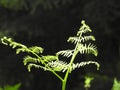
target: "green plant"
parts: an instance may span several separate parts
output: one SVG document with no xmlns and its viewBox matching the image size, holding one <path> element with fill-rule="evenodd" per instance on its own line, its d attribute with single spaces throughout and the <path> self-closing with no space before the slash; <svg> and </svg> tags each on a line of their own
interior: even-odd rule
<svg viewBox="0 0 120 90">
<path fill-rule="evenodd" d="M 21 85 L 19 82 L 18 84 L 12 85 L 14 86 L 8 85 L 7 85 L 3 87 L 4 88 L 0 87 L 0 90 L 19 90 L 19 89 Z"/>
<path fill-rule="evenodd" d="M 95 79 L 94 78 L 89 76 L 85 76 L 84 86 L 85 90 L 88 90 L 91 86 L 91 81 Z"/>
<path fill-rule="evenodd" d="M 114 77 L 114 81 L 113 85 L 112 90 L 120 90 L 120 81 L 119 81 L 115 78 Z"/>
<path fill-rule="evenodd" d="M 41 53 L 43 53 L 43 48 L 41 47 L 36 46 L 28 47 L 20 43 L 14 42 L 11 38 L 3 37 L 1 40 L 3 44 L 11 46 L 12 48 L 16 48 L 16 54 L 19 54 L 21 52 L 27 52 L 28 54 L 28 55 L 24 57 L 23 63 L 28 66 L 28 71 L 31 71 L 32 66 L 33 67 L 43 69 L 44 71 L 48 71 L 52 72 L 55 76 L 59 78 L 62 83 L 62 90 L 64 90 L 66 89 L 66 85 L 67 81 L 69 75 L 74 69 L 79 68 L 83 66 L 91 64 L 95 64 L 97 67 L 98 70 L 99 68 L 100 64 L 94 61 L 87 61 L 74 63 L 75 57 L 76 59 L 77 54 L 92 54 L 96 56 L 98 55 L 98 52 L 96 46 L 88 42 L 89 40 L 94 41 L 95 41 L 95 37 L 91 35 L 88 36 L 86 33 L 92 31 L 88 25 L 86 25 L 84 20 L 80 23 L 82 23 L 82 25 L 77 33 L 77 35 L 73 37 L 69 37 L 67 41 L 73 43 L 75 46 L 75 48 L 71 50 L 70 49 L 66 50 L 63 50 L 56 53 L 56 55 L 45 55 L 45 56 Z M 69 58 L 71 58 L 68 64 L 66 61 L 60 60 L 60 58 L 61 56 Z M 62 72 L 65 73 L 64 77 L 61 77 L 58 73 L 58 72 Z"/>
</svg>

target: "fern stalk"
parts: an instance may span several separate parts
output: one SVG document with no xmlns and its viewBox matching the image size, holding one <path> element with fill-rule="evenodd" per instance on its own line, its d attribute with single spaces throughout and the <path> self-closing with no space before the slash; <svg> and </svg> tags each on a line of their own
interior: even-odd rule
<svg viewBox="0 0 120 90">
<path fill-rule="evenodd" d="M 62 90 L 65 90 L 66 89 L 66 85 L 69 74 L 71 72 L 71 68 L 70 67 L 72 67 L 73 62 L 78 52 L 79 51 L 75 51 L 73 55 L 69 64 L 70 66 L 67 71 L 66 72 L 64 79 L 62 82 Z"/>
<path fill-rule="evenodd" d="M 64 79 L 62 82 L 62 90 L 65 90 L 66 89 L 66 85 L 69 74 L 71 72 L 71 68 L 70 67 L 72 67 L 73 61 L 74 63 L 75 58 L 78 53 L 77 46 L 78 48 L 78 41 L 75 47 L 74 52 L 70 61 L 69 66 L 69 67 L 66 72 Z M 81 34 L 80 35 L 78 40 L 80 40 Z"/>
</svg>

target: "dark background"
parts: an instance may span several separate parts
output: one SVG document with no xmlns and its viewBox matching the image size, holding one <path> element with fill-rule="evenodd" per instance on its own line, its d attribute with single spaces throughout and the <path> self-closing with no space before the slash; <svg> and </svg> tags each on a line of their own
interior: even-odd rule
<svg viewBox="0 0 120 90">
<path fill-rule="evenodd" d="M 33 46 L 35 45 L 43 47 L 45 50 L 44 54 L 54 54 L 60 50 L 72 48 L 70 44 L 66 42 L 67 38 L 70 36 L 74 36 L 78 30 L 81 24 L 81 20 L 85 20 L 88 25 L 90 26 L 93 31 L 92 33 L 96 38 L 96 44 L 98 48 L 99 54 L 97 58 L 95 58 L 88 56 L 89 61 L 93 59 L 99 62 L 101 66 L 98 72 L 94 66 L 89 66 L 83 67 L 74 71 L 70 76 L 67 85 L 67 90 L 84 90 L 83 85 L 84 87 L 84 75 L 89 74 L 95 78 L 92 82 L 92 86 L 91 86 L 90 90 L 111 90 L 113 82 L 114 76 L 120 81 L 120 37 L 119 33 L 120 29 L 120 0 L 0 0 L 0 37 L 7 36 L 12 38 L 16 41 L 29 46 Z M 22 54 L 16 55 L 14 50 L 7 46 L 5 46 L 0 43 L 0 86 L 8 85 L 13 85 L 20 82 L 22 84 L 20 90 L 61 90 L 61 82 L 53 75 L 49 72 L 45 72 L 42 70 L 35 69 L 33 68 L 31 72 L 28 72 L 26 67 L 24 66 L 22 62 L 24 55 Z"/>
</svg>

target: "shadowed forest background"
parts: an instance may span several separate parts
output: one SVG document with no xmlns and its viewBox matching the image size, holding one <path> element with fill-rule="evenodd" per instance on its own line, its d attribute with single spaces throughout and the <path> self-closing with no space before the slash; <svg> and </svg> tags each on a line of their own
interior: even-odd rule
<svg viewBox="0 0 120 90">
<path fill-rule="evenodd" d="M 24 44 L 28 46 L 33 46 L 35 45 L 43 47 L 45 50 L 45 54 L 55 54 L 57 51 L 65 49 L 72 48 L 72 45 L 66 42 L 67 38 L 70 36 L 74 36 L 78 30 L 81 24 L 81 20 L 85 20 L 88 25 L 90 26 L 93 31 L 92 33 L 96 38 L 96 44 L 98 48 L 99 54 L 97 58 L 89 56 L 84 57 L 90 60 L 95 60 L 99 62 L 101 66 L 99 72 L 95 69 L 94 65 L 84 67 L 76 70 L 69 76 L 69 80 L 67 84 L 67 90 L 84 90 L 84 75 L 89 74 L 95 78 L 92 82 L 90 90 L 111 90 L 113 82 L 113 80 L 115 77 L 120 81 L 120 33 L 119 35 L 120 27 L 120 0 L 0 0 L 0 39 L 4 36 L 10 37 L 14 39 L 14 41 Z M 5 46 L 0 43 L 0 86 L 9 85 L 13 85 L 17 83 L 21 83 L 21 90 L 60 90 L 61 84 L 57 78 L 49 72 L 45 72 L 40 69 L 35 69 L 33 68 L 31 72 L 28 72 L 26 67 L 23 64 L 23 60 L 24 54 L 15 55 L 15 50 L 12 50 L 9 46 Z M 78 60 L 82 60 L 81 56 Z"/>
</svg>

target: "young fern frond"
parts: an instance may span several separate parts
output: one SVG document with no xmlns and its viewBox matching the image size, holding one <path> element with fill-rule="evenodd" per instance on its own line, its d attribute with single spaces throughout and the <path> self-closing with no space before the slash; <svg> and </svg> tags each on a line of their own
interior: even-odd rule
<svg viewBox="0 0 120 90">
<path fill-rule="evenodd" d="M 49 66 L 54 70 L 57 71 L 61 72 L 59 71 L 64 72 L 68 70 L 69 67 L 70 71 L 70 72 L 76 69 L 77 68 L 83 67 L 87 65 L 94 64 L 97 66 L 97 70 L 99 70 L 100 65 L 98 65 L 100 64 L 94 61 L 89 61 L 77 63 L 75 65 L 73 62 L 72 66 L 68 66 L 70 65 L 66 62 L 62 61 L 51 61 L 53 62 L 49 62 L 48 65 Z"/>
<path fill-rule="evenodd" d="M 12 39 L 11 38 L 3 37 L 1 40 L 4 45 L 8 45 L 12 47 L 13 48 L 18 48 L 16 50 L 16 54 L 19 54 L 21 52 L 30 52 L 28 48 L 24 45 L 23 44 L 12 41 Z"/>
<path fill-rule="evenodd" d="M 14 42 L 11 38 L 3 37 L 1 40 L 3 44 L 11 46 L 12 48 L 16 48 L 16 54 L 19 54 L 21 52 L 32 52 L 38 54 L 43 52 L 43 48 L 41 47 L 36 46 L 30 47 L 29 48 L 26 46 L 20 43 Z"/>
<path fill-rule="evenodd" d="M 43 48 L 37 46 L 33 46 L 28 48 L 30 49 L 30 50 L 37 54 L 43 53 Z"/>
<path fill-rule="evenodd" d="M 90 36 L 82 36 L 84 37 L 80 38 L 80 42 L 84 42 L 90 40 L 95 41 L 95 37 L 92 35 L 88 35 Z"/>
<path fill-rule="evenodd" d="M 1 37 L 1 42 L 5 45 L 11 44 L 9 43 L 13 41 L 12 40 L 11 38 L 7 38 L 5 35 L 2 39 Z"/>
<path fill-rule="evenodd" d="M 73 62 L 72 69 L 73 70 L 77 68 L 79 68 L 90 64 L 94 64 L 98 67 L 97 68 L 98 71 L 100 66 L 98 62 L 94 61 L 85 61 L 87 62 L 82 62 L 74 64 Z"/>
<path fill-rule="evenodd" d="M 39 69 L 43 69 L 45 71 L 50 71 L 52 70 L 44 66 L 33 63 L 29 63 L 28 66 L 28 68 L 27 68 L 30 73 L 32 67 Z"/>
<path fill-rule="evenodd" d="M 37 58 L 34 58 L 28 55 L 24 57 L 23 60 L 24 65 L 28 65 L 27 64 L 32 62 L 33 63 L 40 63 L 41 60 Z"/>
<path fill-rule="evenodd" d="M 28 71 L 30 71 L 33 66 L 34 68 L 39 68 L 39 69 L 41 68 L 41 69 L 43 69 L 44 71 L 51 71 L 52 69 L 50 68 L 50 66 L 48 65 L 49 62 L 57 61 L 58 60 L 58 57 L 57 56 L 53 56 L 53 55 L 42 56 L 41 58 L 38 59 L 38 58 L 26 57 L 26 59 L 24 59 L 24 64 L 28 63 Z M 27 59 L 29 59 L 28 62 Z M 33 61 L 32 59 L 34 59 Z M 42 64 L 44 62 L 44 64 Z M 31 60 L 30 59 L 31 59 Z M 32 61 L 31 60 L 32 60 Z M 42 61 L 42 62 L 41 61 Z M 41 62 L 41 63 L 40 63 Z"/>
<path fill-rule="evenodd" d="M 58 56 L 48 55 L 46 56 L 42 56 L 43 61 L 46 63 L 53 61 L 57 61 L 58 60 Z"/>
<path fill-rule="evenodd" d="M 78 44 L 77 50 L 81 53 L 79 54 L 92 54 L 96 56 L 98 55 L 98 50 L 97 52 L 96 46 L 90 43 L 88 45 L 86 44 Z"/>
<path fill-rule="evenodd" d="M 27 48 L 25 47 L 26 48 L 20 47 L 16 49 L 16 54 L 19 54 L 21 52 L 29 52 Z"/>
<path fill-rule="evenodd" d="M 66 63 L 68 62 L 60 61 L 51 61 L 53 62 L 49 62 L 48 65 L 49 66 L 55 71 L 64 72 L 68 69 L 69 65 L 69 64 Z"/>
<path fill-rule="evenodd" d="M 74 50 L 63 50 L 56 53 L 56 55 L 59 55 L 57 56 L 62 55 L 63 55 L 63 56 L 68 58 L 73 55 Z"/>
<path fill-rule="evenodd" d="M 88 25 L 86 25 L 84 20 L 82 20 L 81 23 L 82 25 L 77 33 L 77 36 L 81 36 L 83 33 L 92 32 L 92 31 Z"/>
<path fill-rule="evenodd" d="M 67 41 L 72 43 L 77 44 L 78 41 L 79 43 L 84 42 L 90 40 L 95 41 L 95 37 L 91 35 L 89 36 L 85 36 L 78 38 L 80 37 L 69 37 Z"/>
<path fill-rule="evenodd" d="M 78 44 L 76 43 L 81 41 L 79 41 L 79 37 L 69 37 L 67 41 L 68 42 L 72 42 L 70 43 Z"/>
<path fill-rule="evenodd" d="M 56 56 L 50 55 L 44 56 L 38 57 L 40 58 L 35 58 L 28 55 L 26 57 L 25 56 L 23 61 L 24 65 L 26 65 L 30 63 L 39 63 L 37 64 L 42 63 L 43 64 L 44 63 L 48 63 L 49 62 L 58 60 L 58 57 Z"/>
<path fill-rule="evenodd" d="M 11 46 L 12 48 L 16 48 L 16 54 L 19 54 L 21 52 L 25 52 L 30 53 L 36 56 L 37 57 L 32 57 L 29 55 L 25 56 L 23 61 L 24 65 L 27 65 L 27 63 L 29 67 L 33 66 L 34 64 L 33 65 L 28 63 L 40 63 L 44 65 L 46 64 L 44 63 L 46 63 L 53 60 L 57 60 L 58 59 L 57 56 L 49 55 L 45 56 L 39 55 L 37 55 L 43 53 L 43 48 L 36 46 L 28 47 L 22 44 L 12 41 L 12 39 L 11 38 L 3 37 L 1 40 L 3 44 Z M 42 67 L 43 69 L 43 66 L 39 66 Z"/>
</svg>

